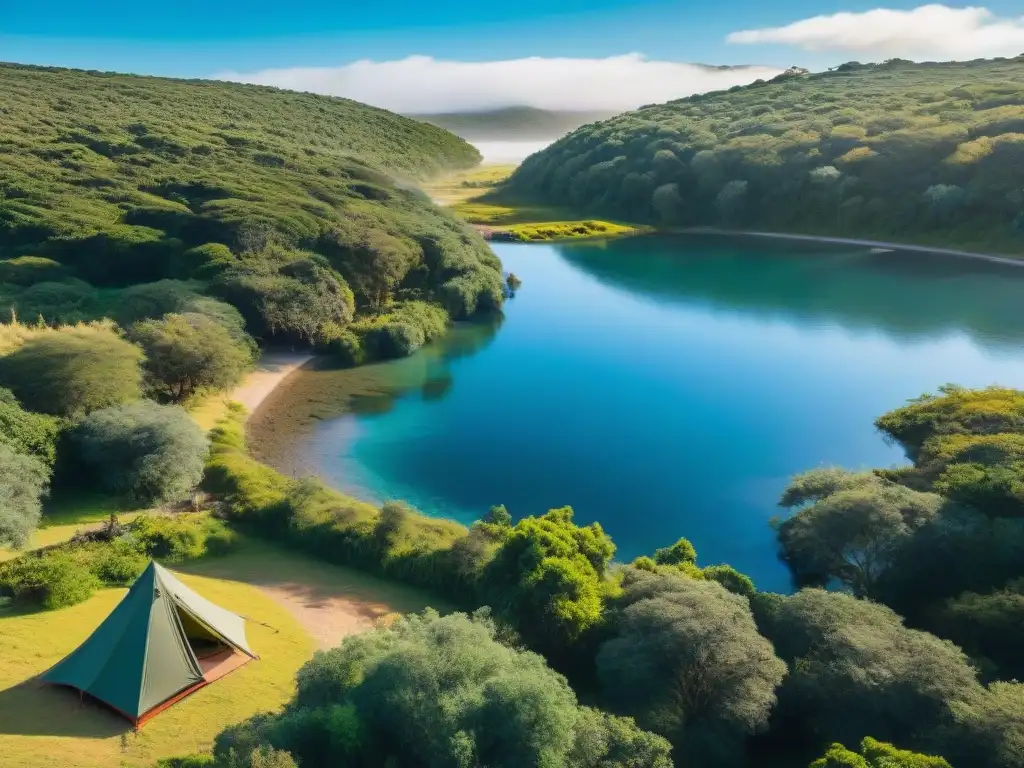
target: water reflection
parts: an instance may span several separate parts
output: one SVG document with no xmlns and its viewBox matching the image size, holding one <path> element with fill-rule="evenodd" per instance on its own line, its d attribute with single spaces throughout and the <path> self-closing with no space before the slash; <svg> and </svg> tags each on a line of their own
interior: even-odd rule
<svg viewBox="0 0 1024 768">
<path fill-rule="evenodd" d="M 454 361 L 476 354 L 493 342 L 505 316 L 498 314 L 470 323 L 459 323 L 443 338 L 425 347 L 409 358 L 351 369 L 338 369 L 324 363 L 290 379 L 287 386 L 279 388 L 249 422 L 248 429 L 256 457 L 288 473 L 299 474 L 316 468 L 310 457 L 295 449 L 316 422 L 335 418 L 347 412 L 365 417 L 382 416 L 391 412 L 400 399 L 417 394 L 425 401 L 438 401 L 449 395 L 454 387 L 454 380 L 449 367 Z"/>
<path fill-rule="evenodd" d="M 963 258 L 911 252 L 873 252 L 870 248 L 700 235 L 681 237 L 654 236 L 630 239 L 629 243 L 581 244 L 559 248 L 563 258 L 577 269 L 611 287 L 659 300 L 817 327 L 832 325 L 854 330 L 881 332 L 897 340 L 916 341 L 960 331 L 973 341 L 993 349 L 1017 348 L 1024 337 L 1024 268 Z"/>
</svg>

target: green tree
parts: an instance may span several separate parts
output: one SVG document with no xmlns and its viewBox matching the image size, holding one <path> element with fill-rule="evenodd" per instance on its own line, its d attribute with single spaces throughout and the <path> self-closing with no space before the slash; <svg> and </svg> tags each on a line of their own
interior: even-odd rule
<svg viewBox="0 0 1024 768">
<path fill-rule="evenodd" d="M 942 737 L 945 743 L 943 751 L 955 766 L 969 766 L 973 768 L 1024 768 L 1024 682 L 995 682 L 985 690 L 976 692 L 965 700 L 953 703 L 953 712 L 955 725 L 945 730 Z"/>
<path fill-rule="evenodd" d="M 854 743 L 870 732 L 882 740 L 908 740 L 911 746 L 931 747 L 939 727 L 947 721 L 954 706 L 982 692 L 975 672 L 959 647 L 922 631 L 908 629 L 891 609 L 843 594 L 808 588 L 781 601 L 764 627 L 779 656 L 790 664 L 790 673 L 779 692 L 779 701 L 785 717 L 795 717 L 803 723 L 801 731 L 815 733 L 831 742 Z"/>
<path fill-rule="evenodd" d="M 47 490 L 50 475 L 47 467 L 37 458 L 16 452 L 11 445 L 0 439 L 0 544 L 21 548 L 38 525 L 41 515 L 41 502 Z"/>
<path fill-rule="evenodd" d="M 669 572 L 657 574 L 627 568 L 623 583 L 624 592 L 612 623 L 613 636 L 600 647 L 597 657 L 598 675 L 607 703 L 637 717 L 641 725 L 667 737 L 681 753 L 692 757 L 698 765 L 735 761 L 746 735 L 765 729 L 775 698 L 775 690 L 785 675 L 786 665 L 776 657 L 770 642 L 759 634 L 746 600 L 714 582 L 690 579 Z"/>
<path fill-rule="evenodd" d="M 20 348 L 0 359 L 0 384 L 10 388 L 24 405 L 31 411 L 76 418 L 98 409 L 140 398 L 142 351 L 107 328 L 90 326 L 40 334 L 31 338 Z"/>
<path fill-rule="evenodd" d="M 879 478 L 872 473 L 847 473 L 834 469 L 815 469 L 797 476 L 783 493 L 780 503 L 787 507 L 800 506 L 795 514 L 777 526 L 777 535 L 784 556 L 799 579 L 836 578 L 848 585 L 858 597 L 871 594 L 878 580 L 892 564 L 906 540 L 918 529 L 937 514 L 945 502 L 940 496 L 916 491 Z"/>
<path fill-rule="evenodd" d="M 571 507 L 552 510 L 540 517 L 525 517 L 517 523 L 482 575 L 481 585 L 485 598 L 495 609 L 499 616 L 515 626 L 534 647 L 556 654 L 561 653 L 584 632 L 598 624 L 602 614 L 605 570 L 614 552 L 614 545 L 597 522 L 583 527 L 575 525 Z"/>
<path fill-rule="evenodd" d="M 252 362 L 250 351 L 238 343 L 224 327 L 208 317 L 198 314 L 168 314 L 163 319 L 141 321 L 131 328 L 130 337 L 143 348 L 146 357 L 143 365 L 149 387 L 161 397 L 178 404 L 200 389 L 224 390 L 238 383 Z"/>
<path fill-rule="evenodd" d="M 999 590 L 986 594 L 966 592 L 948 601 L 929 622 L 930 628 L 938 634 L 955 642 L 973 656 L 990 661 L 998 667 L 998 676 L 1004 679 L 1024 679 L 1024 654 L 1020 653 L 1024 645 L 1024 579 L 1020 579 Z"/>
<path fill-rule="evenodd" d="M 881 742 L 866 736 L 861 743 L 860 754 L 847 749 L 842 744 L 832 744 L 823 757 L 812 762 L 808 768 L 952 768 L 945 759 L 896 748 L 891 744 Z"/>
<path fill-rule="evenodd" d="M 183 499 L 202 479 L 208 444 L 204 432 L 181 407 L 142 401 L 98 410 L 85 419 L 75 430 L 73 437 L 80 460 L 94 471 L 97 484 L 108 491 L 120 494 L 138 504 L 159 504 Z"/>
<path fill-rule="evenodd" d="M 696 563 L 697 555 L 695 548 L 689 540 L 685 538 L 680 538 L 677 542 L 670 547 L 656 549 L 654 557 L 655 562 L 660 565 L 676 565 L 684 563 L 692 564 Z"/>
</svg>

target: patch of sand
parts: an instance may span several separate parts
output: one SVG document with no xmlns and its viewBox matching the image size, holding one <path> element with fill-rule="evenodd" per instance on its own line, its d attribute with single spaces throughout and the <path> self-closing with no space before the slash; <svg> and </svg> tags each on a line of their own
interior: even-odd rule
<svg viewBox="0 0 1024 768">
<path fill-rule="evenodd" d="M 254 371 L 247 375 L 243 383 L 234 390 L 227 399 L 241 403 L 247 410 L 249 414 L 253 413 L 259 406 L 284 379 L 311 360 L 312 356 L 306 353 L 271 352 L 263 355 Z"/>
<path fill-rule="evenodd" d="M 382 620 L 398 614 L 392 606 L 382 601 L 339 594 L 330 595 L 304 584 L 295 583 L 286 585 L 258 585 L 262 592 L 291 613 L 313 638 L 320 649 L 327 649 L 335 646 L 346 636 L 371 630 Z"/>
</svg>

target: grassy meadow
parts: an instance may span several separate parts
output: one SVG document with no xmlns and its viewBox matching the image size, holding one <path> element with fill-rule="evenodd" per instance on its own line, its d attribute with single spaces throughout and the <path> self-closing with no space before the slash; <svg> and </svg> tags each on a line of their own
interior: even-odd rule
<svg viewBox="0 0 1024 768">
<path fill-rule="evenodd" d="M 424 185 L 423 190 L 437 203 L 446 206 L 459 217 L 493 239 L 527 242 L 539 242 L 598 237 L 612 237 L 634 234 L 643 229 L 634 225 L 594 219 L 580 219 L 571 211 L 560 207 L 537 205 L 520 205 L 494 200 L 494 194 L 516 169 L 514 165 L 481 165 L 470 170 L 445 175 Z"/>
<path fill-rule="evenodd" d="M 97 768 L 151 766 L 158 758 L 209 751 L 213 737 L 225 727 L 260 711 L 275 710 L 292 696 L 296 670 L 311 657 L 317 646 L 337 645 L 341 632 L 365 631 L 392 614 L 418 611 L 430 605 L 444 611 L 447 607 L 426 592 L 304 557 L 259 541 L 243 538 L 232 553 L 190 563 L 174 569 L 185 583 L 213 602 L 248 618 L 247 636 L 260 658 L 185 699 L 147 723 L 137 734 L 124 719 L 94 704 L 82 703 L 73 691 L 38 686 L 32 679 L 65 656 L 92 632 L 113 609 L 126 589 L 104 589 L 82 604 L 54 611 L 21 613 L 0 607 L 0 756 L 21 768 Z M 317 617 L 317 608 L 326 604 L 333 610 Z"/>
</svg>

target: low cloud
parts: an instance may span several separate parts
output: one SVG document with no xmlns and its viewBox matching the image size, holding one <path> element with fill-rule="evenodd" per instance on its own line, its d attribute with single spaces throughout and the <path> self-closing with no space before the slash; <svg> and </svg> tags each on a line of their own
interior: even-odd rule
<svg viewBox="0 0 1024 768">
<path fill-rule="evenodd" d="M 779 44 L 795 46 L 807 51 L 839 51 L 864 54 L 879 58 L 898 57 L 941 60 L 1005 56 L 1013 56 L 1024 53 L 1024 17 L 1002 19 L 984 7 L 955 8 L 939 4 L 928 4 L 909 10 L 878 9 L 857 13 L 846 12 L 809 18 L 781 27 L 741 31 L 730 34 L 726 41 L 737 44 Z"/>
<path fill-rule="evenodd" d="M 765 67 L 743 67 L 720 69 L 668 61 L 651 61 L 638 53 L 599 59 L 561 58 L 529 58 L 484 62 L 445 61 L 422 55 L 393 61 L 362 60 L 338 67 L 268 69 L 251 73 L 221 72 L 214 78 L 345 97 L 401 113 L 416 114 L 477 110 L 524 105 L 543 109 L 618 112 L 711 90 L 722 89 L 777 75 L 782 70 Z"/>
</svg>

